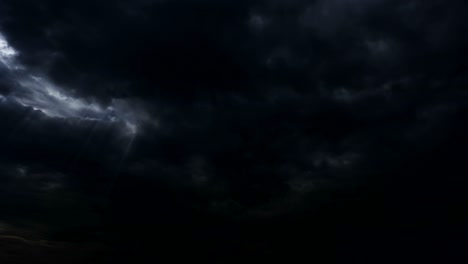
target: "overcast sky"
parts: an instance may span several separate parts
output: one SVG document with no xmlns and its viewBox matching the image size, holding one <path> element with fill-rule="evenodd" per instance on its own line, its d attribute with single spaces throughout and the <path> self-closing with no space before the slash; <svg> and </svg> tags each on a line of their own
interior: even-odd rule
<svg viewBox="0 0 468 264">
<path fill-rule="evenodd" d="M 460 0 L 267 0 L 115 0 L 111 1 L 1 0 L 0 9 L 0 223 L 22 227 L 34 233 L 42 226 L 44 240 L 85 241 L 107 241 L 116 236 L 126 237 L 116 247 L 131 247 L 135 238 L 140 240 L 143 247 L 162 242 L 168 249 L 227 252 L 259 252 L 270 255 L 275 250 L 324 249 L 348 255 L 366 255 L 367 249 L 380 254 L 402 241 L 409 249 L 413 240 L 427 251 L 436 250 L 453 255 L 461 254 L 458 246 L 466 242 L 466 185 L 468 93 L 468 24 L 466 18 L 468 2 Z"/>
</svg>

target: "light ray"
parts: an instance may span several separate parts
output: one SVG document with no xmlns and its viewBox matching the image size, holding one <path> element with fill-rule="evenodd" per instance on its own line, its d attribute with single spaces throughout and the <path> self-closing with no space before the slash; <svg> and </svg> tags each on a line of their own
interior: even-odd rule
<svg viewBox="0 0 468 264">
<path fill-rule="evenodd" d="M 21 131 L 27 130 L 32 120 L 35 110 L 31 109 L 25 114 L 25 115 L 14 127 L 10 133 L 9 137 L 8 135 L 8 140 L 10 140 L 14 137 L 18 135 L 20 132 Z"/>
<path fill-rule="evenodd" d="M 70 162 L 70 163 L 69 167 L 73 167 L 75 165 L 76 161 L 80 159 L 86 152 L 92 139 L 93 138 L 96 131 L 101 123 L 97 121 L 95 121 L 92 126 L 87 136 L 82 148 L 78 151 L 77 152 L 74 157 Z"/>
<path fill-rule="evenodd" d="M 126 145 L 123 150 L 122 155 L 116 167 L 112 176 L 111 177 L 109 185 L 106 196 L 109 200 L 110 199 L 115 186 L 120 177 L 120 173 L 130 154 L 136 137 L 136 133 L 130 136 Z"/>
</svg>

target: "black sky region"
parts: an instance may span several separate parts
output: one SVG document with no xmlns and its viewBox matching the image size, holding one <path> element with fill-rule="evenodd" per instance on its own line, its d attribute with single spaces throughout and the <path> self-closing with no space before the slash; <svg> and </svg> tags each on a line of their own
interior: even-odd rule
<svg viewBox="0 0 468 264">
<path fill-rule="evenodd" d="M 417 259 L 457 259 L 466 255 L 468 229 L 467 222 L 468 72 L 468 2 L 460 0 L 140 0 L 93 0 L 71 1 L 45 0 L 0 0 L 0 232 L 19 229 L 40 240 L 77 244 L 94 243 L 111 247 L 114 257 L 136 263 L 146 258 L 181 257 L 204 257 L 221 263 L 234 258 L 302 256 L 311 261 L 322 259 L 400 259 L 408 255 Z"/>
</svg>

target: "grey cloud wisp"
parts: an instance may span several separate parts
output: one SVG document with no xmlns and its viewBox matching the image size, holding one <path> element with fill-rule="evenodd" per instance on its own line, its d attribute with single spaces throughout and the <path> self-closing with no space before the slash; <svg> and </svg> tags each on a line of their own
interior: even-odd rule
<svg viewBox="0 0 468 264">
<path fill-rule="evenodd" d="M 13 91 L 7 95 L 2 95 L 2 101 L 13 100 L 27 107 L 31 107 L 35 110 L 39 110 L 48 116 L 54 118 L 74 118 L 88 120 L 93 120 L 103 122 L 121 123 L 125 130 L 125 133 L 132 134 L 137 133 L 138 122 L 136 115 L 131 115 L 131 109 L 123 108 L 122 100 L 113 100 L 109 106 L 104 106 L 94 101 L 74 97 L 64 89 L 56 85 L 45 76 L 40 73 L 34 74 L 26 67 L 21 64 L 16 58 L 19 52 L 12 47 L 4 36 L 0 32 L 0 70 L 4 71 L 12 83 Z"/>
</svg>

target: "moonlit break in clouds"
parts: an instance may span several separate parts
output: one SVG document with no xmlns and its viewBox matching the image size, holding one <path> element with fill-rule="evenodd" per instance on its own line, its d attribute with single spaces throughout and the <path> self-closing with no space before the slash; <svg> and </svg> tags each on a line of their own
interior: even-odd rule
<svg viewBox="0 0 468 264">
<path fill-rule="evenodd" d="M 125 133 L 132 135 L 137 133 L 137 126 L 136 121 L 129 118 L 133 115 L 128 114 L 129 108 L 123 109 L 121 100 L 113 100 L 110 106 L 104 107 L 96 102 L 92 102 L 79 98 L 75 98 L 59 87 L 53 84 L 47 77 L 33 74 L 25 67 L 18 62 L 16 58 L 19 54 L 8 42 L 4 36 L 0 32 L 0 69 L 4 70 L 10 79 L 14 84 L 14 89 L 11 94 L 5 95 L 0 95 L 0 103 L 10 100 L 14 100 L 24 106 L 33 108 L 42 112 L 48 116 L 54 118 L 73 118 L 106 122 L 121 123 L 125 129 Z"/>
</svg>

